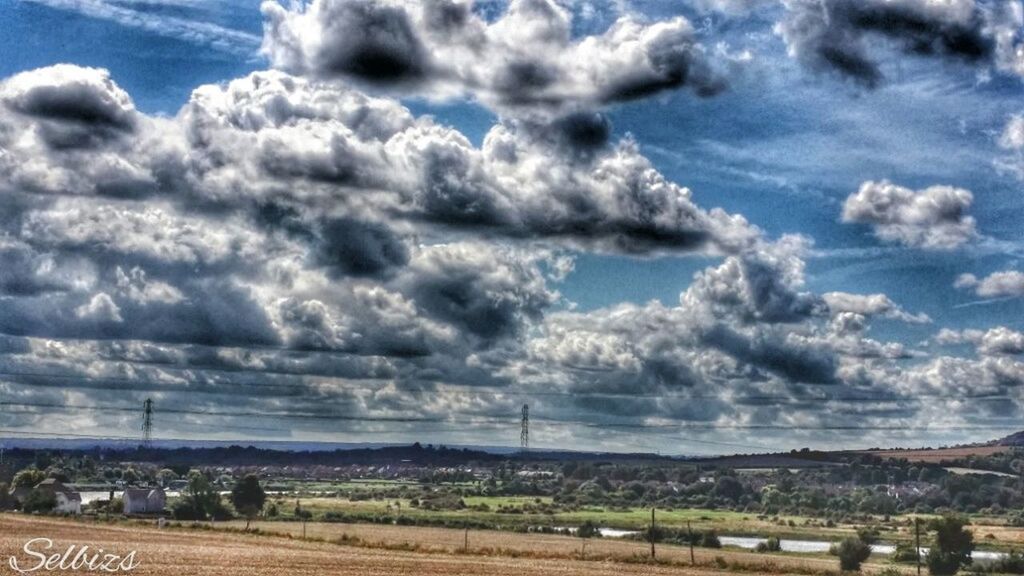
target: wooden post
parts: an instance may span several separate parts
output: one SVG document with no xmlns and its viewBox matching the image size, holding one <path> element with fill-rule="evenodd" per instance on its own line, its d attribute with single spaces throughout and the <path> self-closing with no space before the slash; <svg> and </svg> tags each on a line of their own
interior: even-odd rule
<svg viewBox="0 0 1024 576">
<path fill-rule="evenodd" d="M 656 528 L 655 519 L 655 509 L 653 506 L 651 509 L 650 540 L 651 552 L 651 558 L 655 559 L 656 554 L 655 547 L 655 532 Z"/>
<path fill-rule="evenodd" d="M 468 553 L 468 547 L 469 541 L 468 543 L 469 528 L 467 527 L 465 528 L 464 537 L 464 551 Z"/>
<path fill-rule="evenodd" d="M 920 518 L 915 517 L 914 521 L 915 529 L 916 560 L 917 575 L 920 576 L 921 572 L 921 556 L 920 533 Z"/>
<path fill-rule="evenodd" d="M 691 528 L 691 522 L 687 520 L 687 527 L 689 546 L 690 553 L 691 565 L 695 565 L 694 547 L 693 536 Z"/>
</svg>

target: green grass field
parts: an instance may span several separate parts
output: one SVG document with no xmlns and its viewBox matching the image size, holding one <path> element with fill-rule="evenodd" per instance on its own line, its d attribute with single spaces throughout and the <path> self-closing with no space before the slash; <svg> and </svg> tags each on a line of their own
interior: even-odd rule
<svg viewBox="0 0 1024 576">
<path fill-rule="evenodd" d="M 407 518 L 477 522 L 507 526 L 527 525 L 534 526 L 575 526 L 589 520 L 600 526 L 621 529 L 643 529 L 650 524 L 650 508 L 636 508 L 617 510 L 594 507 L 573 511 L 562 511 L 551 514 L 521 512 L 523 506 L 550 503 L 551 498 L 517 497 L 502 496 L 498 497 L 464 497 L 467 509 L 455 510 L 429 510 L 413 507 L 409 499 L 369 500 L 354 500 L 319 497 L 300 498 L 302 508 L 318 517 L 328 513 L 355 514 L 390 514 L 397 517 L 399 510 Z M 655 512 L 658 525 L 684 529 L 688 522 L 697 530 L 713 529 L 723 534 L 740 535 L 764 535 L 771 534 L 794 537 L 840 538 L 854 532 L 854 526 L 822 527 L 819 521 L 804 517 L 784 516 L 775 521 L 767 519 L 761 520 L 755 515 L 729 511 L 692 509 L 660 510 Z M 278 501 L 282 513 L 289 513 L 295 503 L 296 497 L 282 497 L 272 499 Z M 501 507 L 518 509 L 516 513 L 498 512 Z M 490 510 L 471 509 L 485 504 Z"/>
</svg>

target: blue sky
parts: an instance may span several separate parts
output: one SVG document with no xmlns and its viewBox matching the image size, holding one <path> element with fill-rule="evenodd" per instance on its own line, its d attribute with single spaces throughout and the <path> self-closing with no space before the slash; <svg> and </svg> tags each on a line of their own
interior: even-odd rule
<svg viewBox="0 0 1024 576">
<path fill-rule="evenodd" d="M 995 328 L 1024 332 L 1024 289 L 985 290 L 986 277 L 1019 269 L 1024 233 L 1019 223 L 1024 204 L 1019 175 L 996 164 L 1020 152 L 999 144 L 1013 116 L 1021 112 L 1021 80 L 1000 61 L 967 61 L 938 53 L 924 56 L 901 48 L 900 39 L 887 30 L 859 30 L 885 81 L 873 87 L 804 59 L 805 40 L 775 32 L 780 23 L 794 16 L 798 2 L 747 2 L 748 10 L 714 10 L 727 2 L 580 2 L 563 5 L 572 20 L 572 42 L 603 33 L 618 19 L 629 16 L 646 25 L 682 16 L 692 25 L 692 38 L 728 87 L 707 98 L 684 86 L 635 100 L 571 102 L 565 105 L 603 114 L 611 126 L 610 145 L 633 139 L 641 156 L 667 180 L 690 189 L 695 206 L 740 215 L 761 231 L 756 257 L 776 262 L 774 243 L 787 235 L 803 235 L 806 245 L 799 254 L 800 281 L 785 287 L 795 293 L 885 295 L 900 312 L 864 313 L 871 322 L 861 335 L 867 341 L 897 344 L 908 351 L 872 368 L 886 374 L 869 384 L 840 377 L 840 385 L 876 393 L 894 389 L 912 396 L 925 379 L 930 393 L 956 402 L 966 383 L 929 381 L 922 367 L 963 360 L 979 373 L 998 362 L 1011 367 L 989 385 L 1016 401 L 1018 382 L 1006 375 L 1019 365 L 1012 352 L 995 356 L 981 352 L 984 334 Z M 266 16 L 255 2 L 47 0 L 1 3 L 0 78 L 64 63 L 104 69 L 146 118 L 174 118 L 200 85 L 220 85 L 274 67 L 311 82 L 333 82 L 400 103 L 414 116 L 428 115 L 483 149 L 496 125 L 544 125 L 563 111 L 518 108 L 474 90 L 374 85 L 363 77 L 326 77 L 305 46 L 286 46 L 281 38 L 270 39 L 300 55 L 284 61 L 259 51 Z M 540 232 L 529 250 L 552 251 L 573 260 L 573 271 L 546 284 L 559 295 L 542 306 L 515 311 L 528 324 L 508 329 L 529 352 L 505 350 L 506 344 L 472 343 L 461 358 L 407 370 L 440 372 L 432 383 L 442 386 L 462 380 L 468 356 L 501 365 L 488 375 L 517 373 L 531 362 L 521 359 L 566 330 L 626 334 L 632 329 L 607 323 L 611 311 L 632 305 L 655 317 L 650 300 L 675 308 L 698 274 L 750 254 L 680 250 L 673 247 L 621 251 L 586 241 L 545 239 Z M 954 224 L 973 218 L 971 237 L 940 248 L 884 237 L 882 219 L 843 217 L 844 208 L 863 185 L 884 180 L 918 195 L 935 186 L 968 190 L 973 197 Z M 730 348 L 742 390 L 806 391 L 808 382 L 764 370 Z M 748 413 L 715 405 L 707 411 L 719 423 L 826 421 L 834 409 L 840 418 L 859 419 L 848 407 L 828 407 L 814 414 Z M 70 340 L 78 342 L 147 341 L 146 335 L 89 336 L 86 328 L 24 329 L 1 326 L 11 338 Z M 413 223 L 396 226 L 405 242 L 437 243 L 479 235 L 490 241 L 504 233 L 487 230 L 447 232 L 445 226 L 420 230 Z M 644 385 L 635 371 L 616 384 L 552 368 L 546 378 L 569 390 Z M 595 410 L 582 400 L 578 412 L 551 410 L 552 420 L 620 421 L 614 410 Z M 635 438 L 624 443 L 587 431 L 586 443 L 608 447 L 666 446 L 661 437 Z M 945 215 L 896 223 L 917 235 L 947 224 Z M 841 311 L 829 300 L 833 315 L 811 319 L 786 338 L 822 330 Z M 85 432 L 117 434 L 125 422 L 112 418 L 81 424 Z M 506 14 L 504 2 L 478 2 L 475 11 L 491 24 Z M 100 278 L 137 261 L 124 253 L 119 259 L 95 261 Z M 8 423 L 6 429 L 47 430 L 51 425 L 42 416 Z M 965 412 L 953 425 L 1002 425 L 988 415 Z M 912 444 L 946 440 L 957 435 L 938 430 L 901 439 Z M 687 420 L 671 406 L 643 423 Z M 103 308 L 94 287 L 87 307 L 78 300 L 67 311 Z M 451 441 L 500 442 L 498 437 L 441 435 Z M 633 350 L 645 374 L 655 362 L 652 353 Z M 65 389 L 63 402 L 92 402 L 98 399 Z M 751 341 L 759 342 L 791 329 L 772 325 Z M 397 277 L 387 277 L 381 285 L 412 297 Z M 517 231 L 495 245 L 516 247 L 525 235 Z M 107 289 L 118 319 L 130 310 Z M 30 396 L 32 383 L 10 381 L 11 390 Z M 934 408 L 915 404 L 904 416 L 914 419 Z M 204 344 L 180 335 L 161 342 L 177 345 Z M 323 430 L 291 430 L 300 437 L 325 438 Z M 290 26 L 331 25 L 305 20 L 290 14 Z M 785 437 L 791 443 L 809 442 L 806 429 Z M 974 274 L 976 284 L 953 286 L 961 274 Z M 552 446 L 574 432 L 566 428 L 551 436 Z M 164 206 L 162 196 L 146 195 L 143 203 Z M 923 372 L 900 379 L 892 373 L 916 368 Z M 514 378 L 520 386 L 538 376 L 524 373 Z M 928 322 L 908 321 L 902 315 L 927 315 Z M 944 348 L 935 340 L 941 329 L 947 329 Z M 998 436 L 998 431 L 980 430 L 974 437 Z M 996 4 L 978 2 L 979 15 Z M 853 360 L 837 356 L 836 365 L 846 367 Z M 14 295 L 4 297 L 7 306 L 18 306 Z M 395 432 L 389 439 L 405 439 L 407 432 Z M 700 386 L 679 384 L 687 394 Z"/>
</svg>

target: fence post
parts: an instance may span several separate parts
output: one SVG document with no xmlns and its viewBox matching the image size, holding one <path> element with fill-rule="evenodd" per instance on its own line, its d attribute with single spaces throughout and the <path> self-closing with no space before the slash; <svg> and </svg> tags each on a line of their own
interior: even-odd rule
<svg viewBox="0 0 1024 576">
<path fill-rule="evenodd" d="M 687 529 L 689 545 L 690 553 L 691 565 L 695 565 L 694 547 L 693 536 L 691 528 L 691 522 L 687 520 Z"/>
<path fill-rule="evenodd" d="M 920 533 L 920 517 L 915 517 L 914 521 L 915 527 L 915 538 L 916 552 L 917 576 L 921 576 L 921 556 Z"/>
<path fill-rule="evenodd" d="M 655 509 L 653 506 L 651 509 L 650 540 L 651 552 L 651 558 L 655 559 L 656 554 L 655 547 L 655 533 L 656 529 L 655 516 Z"/>
</svg>

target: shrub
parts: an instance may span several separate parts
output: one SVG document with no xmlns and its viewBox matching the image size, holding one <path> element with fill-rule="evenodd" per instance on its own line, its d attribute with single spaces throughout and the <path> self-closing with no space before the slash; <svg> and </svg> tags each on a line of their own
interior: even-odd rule
<svg viewBox="0 0 1024 576">
<path fill-rule="evenodd" d="M 762 552 L 776 552 L 781 551 L 781 543 L 778 537 L 769 536 L 766 541 L 758 544 L 755 551 Z"/>
<path fill-rule="evenodd" d="M 721 548 L 722 546 L 721 542 L 714 530 L 709 530 L 704 532 L 700 541 L 700 546 L 707 548 Z"/>
<path fill-rule="evenodd" d="M 840 569 L 844 571 L 859 571 L 862 563 L 867 560 L 871 553 L 871 546 L 858 538 L 846 538 L 839 543 L 836 547 L 836 551 L 840 564 Z"/>
<path fill-rule="evenodd" d="M 596 524 L 593 521 L 587 520 L 580 525 L 577 530 L 577 536 L 581 538 L 587 538 L 600 537 L 601 535 L 600 531 Z"/>
<path fill-rule="evenodd" d="M 879 530 L 875 527 L 865 527 L 857 528 L 857 538 L 862 542 L 869 545 L 877 543 L 879 536 Z"/>
<path fill-rule="evenodd" d="M 919 556 L 917 548 L 913 543 L 905 542 L 901 542 L 896 544 L 894 552 L 891 556 L 891 561 L 899 563 L 916 563 Z"/>
<path fill-rule="evenodd" d="M 205 520 L 206 516 L 204 511 L 196 506 L 194 501 L 187 499 L 181 499 L 172 506 L 171 511 L 172 516 L 175 520 L 188 521 L 194 521 Z"/>
</svg>

